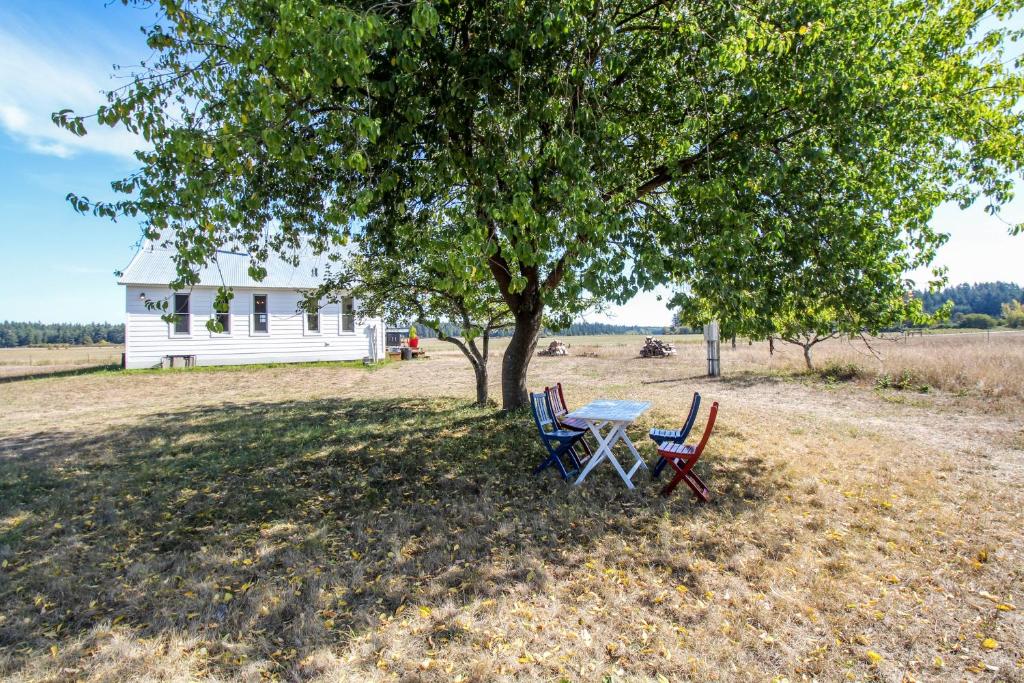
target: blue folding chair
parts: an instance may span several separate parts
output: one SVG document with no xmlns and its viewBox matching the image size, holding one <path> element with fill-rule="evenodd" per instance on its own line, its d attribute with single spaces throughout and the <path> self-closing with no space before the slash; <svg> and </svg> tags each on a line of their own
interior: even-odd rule
<svg viewBox="0 0 1024 683">
<path fill-rule="evenodd" d="M 657 429 L 650 429 L 649 436 L 659 448 L 666 443 L 674 443 L 683 444 L 688 436 L 694 425 L 699 409 L 701 398 L 699 393 L 695 391 L 687 418 L 681 429 L 677 430 Z M 666 460 L 660 458 L 652 472 L 652 477 L 656 479 L 667 464 Z"/>
<path fill-rule="evenodd" d="M 563 479 L 568 480 L 571 474 L 578 473 L 581 467 L 579 459 L 573 447 L 583 438 L 584 432 L 559 429 L 553 417 L 546 393 L 530 393 L 531 410 L 540 436 L 549 455 L 534 471 L 535 475 L 552 465 L 556 466 Z M 567 469 L 562 459 L 565 455 L 569 457 L 574 469 Z"/>
</svg>

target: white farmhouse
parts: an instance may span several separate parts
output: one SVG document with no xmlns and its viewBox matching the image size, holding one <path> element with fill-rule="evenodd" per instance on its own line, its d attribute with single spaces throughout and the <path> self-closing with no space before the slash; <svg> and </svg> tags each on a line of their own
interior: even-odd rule
<svg viewBox="0 0 1024 683">
<path fill-rule="evenodd" d="M 189 291 L 172 292 L 167 285 L 176 276 L 172 250 L 148 244 L 137 253 L 119 279 L 126 292 L 125 347 L 125 368 L 141 368 L 185 364 L 210 365 L 351 360 L 383 358 L 385 327 L 379 319 L 356 318 L 353 298 L 344 296 L 339 303 L 324 303 L 317 314 L 309 314 L 299 309 L 303 291 L 321 284 L 325 257 L 304 256 L 297 267 L 275 256 L 266 264 L 267 276 L 259 283 L 249 276 L 250 255 L 226 251 L 218 252 L 216 262 L 202 271 L 199 283 Z M 212 307 L 218 286 L 230 286 L 234 294 L 228 314 L 218 314 Z M 164 311 L 148 309 L 145 302 L 166 299 L 178 318 L 172 325 L 160 319 Z M 211 332 L 205 323 L 217 317 L 225 328 L 222 333 Z"/>
</svg>

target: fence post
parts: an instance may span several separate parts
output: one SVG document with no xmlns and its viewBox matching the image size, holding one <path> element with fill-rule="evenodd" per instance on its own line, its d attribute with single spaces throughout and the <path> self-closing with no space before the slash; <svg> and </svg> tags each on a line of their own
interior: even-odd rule
<svg viewBox="0 0 1024 683">
<path fill-rule="evenodd" d="M 720 349 L 719 326 L 718 321 L 714 320 L 704 326 L 704 335 L 707 345 L 708 376 L 715 377 L 719 377 L 721 372 L 720 363 Z"/>
</svg>

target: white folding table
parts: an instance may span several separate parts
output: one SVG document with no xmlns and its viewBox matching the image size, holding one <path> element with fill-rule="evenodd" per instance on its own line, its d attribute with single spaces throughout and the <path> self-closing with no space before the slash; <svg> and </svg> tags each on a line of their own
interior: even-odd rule
<svg viewBox="0 0 1024 683">
<path fill-rule="evenodd" d="M 650 407 L 651 403 L 623 400 L 597 400 L 567 414 L 566 417 L 575 418 L 585 421 L 597 442 L 597 448 L 575 482 L 576 486 L 581 484 L 589 473 L 602 461 L 609 459 L 629 489 L 635 488 L 630 478 L 641 468 L 647 469 L 646 464 L 627 435 L 626 428 L 631 424 Z M 627 473 L 615 457 L 612 449 L 620 441 L 624 442 L 637 461 Z M 602 435 L 602 430 L 610 426 L 606 433 Z"/>
</svg>

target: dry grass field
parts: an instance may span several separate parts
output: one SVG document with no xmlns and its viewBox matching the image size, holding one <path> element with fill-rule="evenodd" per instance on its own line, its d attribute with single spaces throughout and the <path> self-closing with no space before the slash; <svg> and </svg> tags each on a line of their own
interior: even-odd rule
<svg viewBox="0 0 1024 683">
<path fill-rule="evenodd" d="M 27 375 L 60 373 L 68 373 L 90 367 L 106 365 L 119 365 L 123 345 L 104 345 L 102 346 L 74 346 L 47 348 L 34 347 L 0 348 L 0 382 Z"/>
<path fill-rule="evenodd" d="M 710 504 L 696 504 L 682 487 L 667 501 L 643 472 L 630 492 L 604 463 L 577 489 L 551 474 L 529 475 L 542 454 L 529 417 L 470 407 L 473 375 L 459 353 L 427 340 L 431 359 L 368 369 L 324 365 L 200 371 L 98 372 L 0 383 L 0 677 L 10 680 L 257 680 L 594 681 L 733 680 L 1024 681 L 1024 334 L 886 341 L 881 362 L 845 342 L 830 342 L 816 353 L 821 366 L 859 365 L 857 373 L 801 374 L 799 349 L 781 349 L 770 359 L 764 344 L 723 349 L 724 378 L 706 379 L 699 338 L 682 339 L 676 358 L 639 360 L 639 338 L 573 338 L 570 357 L 534 359 L 531 386 L 562 379 L 571 406 L 599 397 L 649 399 L 654 407 L 631 431 L 649 464 L 655 459 L 645 429 L 679 423 L 693 391 L 722 404 L 719 422 L 698 470 L 713 492 Z M 495 391 L 500 355 L 492 357 Z"/>
</svg>

